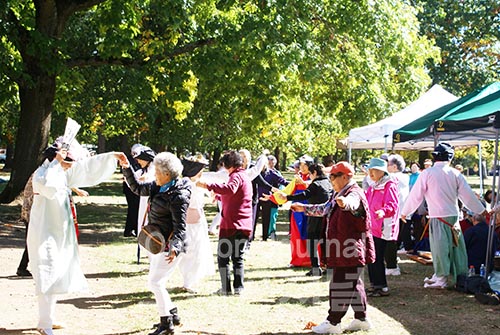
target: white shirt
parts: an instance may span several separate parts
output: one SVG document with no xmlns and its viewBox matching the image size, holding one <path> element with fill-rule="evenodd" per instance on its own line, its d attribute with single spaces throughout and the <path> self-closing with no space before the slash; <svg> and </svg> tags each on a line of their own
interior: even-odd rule
<svg viewBox="0 0 500 335">
<path fill-rule="evenodd" d="M 433 218 L 455 216 L 459 216 L 459 210 L 457 200 L 460 199 L 466 207 L 475 213 L 482 213 L 485 209 L 466 181 L 464 176 L 457 170 L 449 166 L 449 162 L 436 162 L 433 167 L 424 170 L 420 175 L 412 189 L 405 203 L 401 212 L 401 216 L 406 216 L 415 212 L 425 198 L 428 207 L 429 217 Z"/>
</svg>

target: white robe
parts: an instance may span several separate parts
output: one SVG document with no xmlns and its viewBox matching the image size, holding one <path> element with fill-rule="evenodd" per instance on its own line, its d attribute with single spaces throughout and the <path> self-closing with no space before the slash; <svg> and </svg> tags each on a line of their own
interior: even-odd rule
<svg viewBox="0 0 500 335">
<path fill-rule="evenodd" d="M 215 269 L 213 253 L 211 247 L 207 227 L 207 221 L 203 210 L 205 190 L 197 187 L 192 182 L 192 191 L 188 210 L 186 218 L 186 244 L 187 248 L 186 253 L 180 255 L 178 265 L 184 281 L 183 286 L 188 289 L 194 289 L 200 280 L 207 276 L 215 275 Z"/>
<path fill-rule="evenodd" d="M 140 196 L 138 213 L 137 224 L 137 237 L 143 226 L 148 224 L 147 210 L 149 201 L 149 196 Z M 134 173 L 136 179 L 141 183 L 149 183 L 155 181 L 155 166 L 151 163 L 143 174 L 143 169 L 140 169 Z"/>
<path fill-rule="evenodd" d="M 27 240 L 31 270 L 35 281 L 37 294 L 58 294 L 83 291 L 88 288 L 86 280 L 80 267 L 77 240 L 69 202 L 69 192 L 72 187 L 89 187 L 104 181 L 110 177 L 116 169 L 117 161 L 113 153 L 106 153 L 75 162 L 71 168 L 65 171 L 57 160 L 50 162 L 46 160 L 35 172 L 33 178 L 33 187 L 34 197 L 30 217 Z"/>
</svg>

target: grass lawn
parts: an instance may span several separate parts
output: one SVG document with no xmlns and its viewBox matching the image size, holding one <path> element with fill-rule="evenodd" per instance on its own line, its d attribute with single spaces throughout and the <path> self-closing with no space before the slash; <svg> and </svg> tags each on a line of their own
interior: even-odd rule
<svg viewBox="0 0 500 335">
<path fill-rule="evenodd" d="M 306 268 L 288 268 L 290 253 L 288 238 L 287 209 L 281 208 L 278 225 L 278 241 L 261 241 L 261 224 L 257 228 L 257 240 L 253 243 L 245 264 L 245 291 L 242 296 L 221 297 L 210 294 L 219 288 L 220 282 L 218 275 L 205 279 L 199 286 L 196 294 L 181 292 L 182 280 L 177 271 L 167 284 L 172 299 L 178 306 L 183 326 L 176 329 L 176 334 L 250 335 L 263 334 L 309 334 L 310 330 L 304 329 L 309 322 L 320 323 L 326 318 L 328 307 L 328 283 L 320 279 L 305 276 Z M 65 329 L 55 331 L 56 335 L 74 335 L 147 334 L 158 319 L 153 296 L 146 287 L 147 259 L 143 255 L 137 265 L 137 247 L 134 239 L 122 237 L 126 211 L 125 199 L 121 194 L 121 183 L 118 175 L 112 180 L 95 188 L 88 188 L 91 197 L 77 199 L 81 235 L 80 246 L 81 263 L 90 285 L 90 292 L 61 296 L 56 309 L 59 320 L 67 325 Z M 400 264 L 402 276 L 388 278 L 391 293 L 389 297 L 369 298 L 369 316 L 375 328 L 368 332 L 357 332 L 363 334 L 500 334 L 500 307 L 480 305 L 470 296 L 450 290 L 432 290 L 423 288 L 423 277 L 433 274 L 432 267 L 413 262 L 403 255 Z M 0 244 L 3 265 L 0 270 L 0 300 L 3 304 L 0 319 L 0 334 L 35 334 L 37 312 L 33 281 L 13 276 L 21 256 L 24 242 L 24 228 L 17 220 L 20 210 L 19 204 L 0 205 Z M 215 213 L 214 205 L 207 204 L 206 211 L 209 222 Z M 342 324 L 347 326 L 353 316 L 351 309 Z M 216 239 L 211 238 L 215 262 Z"/>
</svg>

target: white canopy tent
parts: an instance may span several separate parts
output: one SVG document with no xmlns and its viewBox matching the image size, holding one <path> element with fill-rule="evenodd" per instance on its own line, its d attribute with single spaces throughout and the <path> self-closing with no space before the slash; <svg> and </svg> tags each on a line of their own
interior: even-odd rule
<svg viewBox="0 0 500 335">
<path fill-rule="evenodd" d="M 346 143 L 349 150 L 349 162 L 352 149 L 383 149 L 386 151 L 392 148 L 392 141 L 393 131 L 417 119 L 438 108 L 459 99 L 438 85 L 435 85 L 405 108 L 397 112 L 391 116 L 372 124 L 350 130 Z M 424 150 L 434 148 L 434 141 L 410 143 L 409 142 L 397 143 L 394 148 L 396 150 Z M 464 145 L 471 145 L 471 141 L 463 143 L 453 143 L 457 146 Z M 477 145 L 477 141 L 473 143 Z"/>
</svg>

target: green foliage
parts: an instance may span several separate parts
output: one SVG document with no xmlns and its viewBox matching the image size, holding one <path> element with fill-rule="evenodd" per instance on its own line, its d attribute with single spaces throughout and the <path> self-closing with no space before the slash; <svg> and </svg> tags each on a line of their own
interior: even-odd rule
<svg viewBox="0 0 500 335">
<path fill-rule="evenodd" d="M 439 57 L 429 38 L 420 37 L 416 11 L 404 1 L 318 1 L 306 0 L 230 1 L 196 0 L 187 1 L 139 0 L 127 1 L 109 0 L 71 15 L 58 39 L 45 35 L 35 21 L 35 7 L 30 3 L 11 0 L 1 6 L 1 20 L 9 23 L 0 28 L 5 35 L 0 44 L 1 68 L 8 68 L 6 80 L 18 81 L 23 75 L 23 60 L 20 55 L 20 37 L 10 18 L 12 12 L 30 34 L 29 54 L 38 57 L 40 69 L 58 75 L 52 131 L 59 134 L 63 131 L 66 117 L 70 116 L 82 124 L 81 141 L 96 143 L 98 134 L 110 139 L 122 135 L 157 147 L 180 152 L 185 150 L 207 152 L 232 148 L 246 147 L 253 151 L 277 148 L 292 157 L 306 152 L 318 156 L 336 152 L 336 138 L 345 136 L 349 129 L 385 117 L 419 95 L 431 83 L 423 64 Z"/>
<path fill-rule="evenodd" d="M 418 16 L 421 23 L 421 33 L 434 40 L 441 50 L 441 61 L 436 63 L 428 63 L 430 74 L 434 82 L 442 85 L 457 95 L 464 95 L 489 83 L 499 80 L 500 68 L 500 6 L 498 0 L 463 0 L 459 1 L 447 0 L 416 0 L 410 1 L 421 8 Z"/>
</svg>

